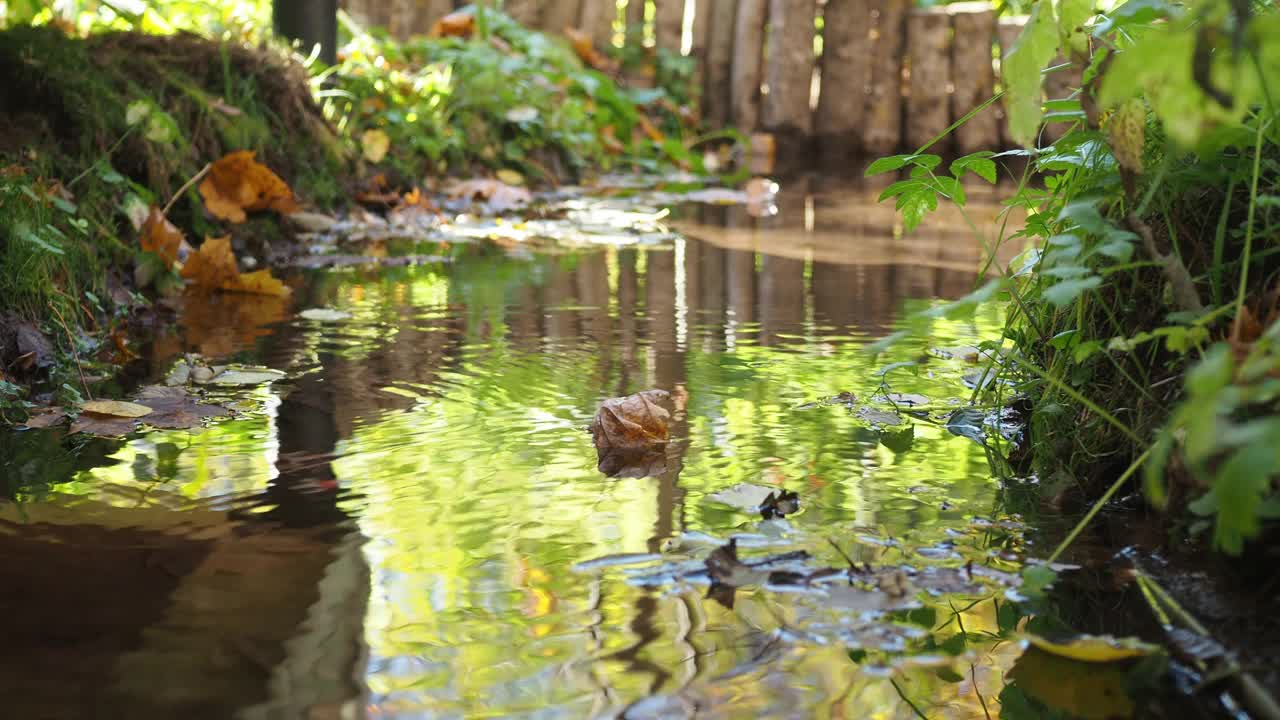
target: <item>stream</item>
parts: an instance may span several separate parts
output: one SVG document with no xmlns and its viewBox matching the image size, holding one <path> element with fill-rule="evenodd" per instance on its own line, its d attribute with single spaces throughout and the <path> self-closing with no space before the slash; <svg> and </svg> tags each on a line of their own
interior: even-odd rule
<svg viewBox="0 0 1280 720">
<path fill-rule="evenodd" d="M 956 317 L 908 318 L 973 290 L 986 254 L 970 223 L 990 239 L 999 208 L 993 197 L 972 199 L 967 219 L 945 209 L 905 237 L 870 189 L 782 188 L 776 214 L 717 204 L 664 206 L 634 198 L 580 203 L 538 232 L 472 218 L 415 238 L 369 241 L 353 252 L 389 262 L 295 269 L 292 299 L 225 295 L 186 307 L 149 345 L 152 383 L 182 354 L 273 367 L 285 377 L 263 385 L 203 391 L 234 414 L 190 430 L 147 429 L 123 439 L 64 438 L 65 430 L 27 430 L 4 438 L 8 486 L 0 508 L 0 600 L 6 623 L 0 669 L 9 717 L 247 718 L 708 717 L 995 718 L 1022 644 L 1007 640 L 1027 541 L 990 470 L 983 442 L 992 428 L 954 423 L 977 371 L 975 344 L 998 336 L 1004 312 L 994 303 Z M 671 443 L 641 465 L 604 462 L 586 429 L 601 401 L 653 387 L 677 396 Z M 771 572 L 739 587 L 709 586 L 706 559 L 732 537 L 743 560 Z M 864 346 L 910 323 L 927 323 L 913 339 L 874 356 Z M 765 520 L 758 508 L 766 495 L 785 489 L 796 494 L 799 508 Z"/>
</svg>

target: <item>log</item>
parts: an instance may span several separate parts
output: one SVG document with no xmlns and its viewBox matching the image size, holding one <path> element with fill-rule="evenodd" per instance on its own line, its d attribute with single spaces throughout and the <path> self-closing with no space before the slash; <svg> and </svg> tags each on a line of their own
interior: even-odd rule
<svg viewBox="0 0 1280 720">
<path fill-rule="evenodd" d="M 951 121 L 949 88 L 951 77 L 951 17 L 946 7 L 912 9 L 908 16 L 907 27 L 910 76 L 906 123 L 906 144 L 910 150 L 921 147 L 946 129 Z M 951 137 L 941 139 L 930 151 L 945 153 Z"/>
<path fill-rule="evenodd" d="M 683 23 L 685 8 L 685 0 L 655 0 L 655 11 L 654 24 L 655 44 L 657 48 L 676 54 L 681 54 L 682 50 Z"/>
<path fill-rule="evenodd" d="M 538 0 L 505 0 L 502 7 L 505 13 L 521 24 L 531 28 L 539 28 L 542 14 L 542 2 Z"/>
<path fill-rule="evenodd" d="M 627 0 L 625 15 L 625 36 L 627 44 L 642 47 L 644 42 L 645 28 L 645 0 Z"/>
<path fill-rule="evenodd" d="M 871 57 L 871 73 L 868 96 L 868 109 L 864 123 L 863 146 L 868 153 L 881 155 L 896 152 L 902 139 L 902 54 L 909 0 L 875 0 L 874 7 L 879 14 Z"/>
<path fill-rule="evenodd" d="M 871 29 L 872 21 L 870 0 L 828 0 L 824 14 L 824 41 L 820 68 L 821 76 L 820 93 L 814 119 L 814 131 L 818 142 L 820 164 L 829 168 L 847 167 L 850 160 L 861 151 L 861 134 L 867 99 L 867 87 L 870 76 L 868 60 L 872 45 Z"/>
<path fill-rule="evenodd" d="M 765 25 L 767 10 L 767 0 L 739 0 L 735 22 L 735 40 L 731 76 L 731 120 L 738 130 L 745 133 L 753 132 L 758 127 L 760 110 L 760 89 L 762 78 Z M 906 0 L 891 0 L 898 3 Z"/>
<path fill-rule="evenodd" d="M 812 131 L 811 94 L 815 64 L 814 43 L 816 0 L 769 0 L 769 54 L 766 65 L 766 81 L 769 92 L 762 100 L 762 123 L 765 130 L 775 136 L 777 155 L 783 172 L 808 164 L 810 154 L 807 147 Z"/>
<path fill-rule="evenodd" d="M 707 79 L 707 58 L 710 39 L 712 12 L 715 0 L 695 0 L 694 11 L 691 27 L 691 35 L 690 56 L 694 63 L 694 75 L 693 84 L 699 96 L 705 91 Z"/>
<path fill-rule="evenodd" d="M 998 18 L 997 25 L 997 39 L 1001 49 L 1000 54 L 1001 64 L 1026 25 L 1028 16 L 1006 16 Z M 1019 144 L 1012 137 L 1007 126 L 1007 114 L 1004 104 L 1000 103 L 998 115 L 1000 119 L 1001 133 L 1005 147 L 1015 147 Z"/>
<path fill-rule="evenodd" d="M 735 22 L 738 0 L 698 0 L 699 4 L 711 4 L 711 13 L 702 101 L 702 117 L 710 129 L 721 129 L 730 123 L 730 95 Z"/>
<path fill-rule="evenodd" d="M 562 36 L 566 28 L 575 28 L 579 27 L 580 11 L 580 0 L 555 0 L 544 7 L 541 22 L 541 29 L 554 36 Z"/>
<path fill-rule="evenodd" d="M 957 120 L 994 95 L 994 71 L 992 49 L 996 32 L 996 18 L 993 7 L 985 2 L 971 3 L 957 3 L 947 6 L 953 17 L 954 41 L 952 47 L 952 80 L 954 89 L 951 101 L 952 121 Z M 994 105 L 977 114 L 955 131 L 955 145 L 958 153 L 967 154 L 983 150 L 996 150 L 1000 144 L 1000 119 Z"/>
<path fill-rule="evenodd" d="M 613 29 L 617 8 L 614 0 L 583 0 L 579 25 L 590 37 L 594 46 L 603 52 L 613 46 Z"/>
</svg>

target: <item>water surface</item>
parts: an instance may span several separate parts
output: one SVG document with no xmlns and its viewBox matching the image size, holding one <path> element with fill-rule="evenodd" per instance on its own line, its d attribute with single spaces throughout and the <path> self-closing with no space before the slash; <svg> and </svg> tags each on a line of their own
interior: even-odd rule
<svg viewBox="0 0 1280 720">
<path fill-rule="evenodd" d="M 1021 542 L 1016 523 L 1006 521 L 983 446 L 938 423 L 967 393 L 960 377 L 973 370 L 968 346 L 997 335 L 1003 319 L 995 307 L 929 323 L 919 338 L 875 357 L 862 348 L 903 325 L 910 314 L 967 294 L 985 269 L 981 242 L 960 216 L 945 216 L 908 237 L 863 192 L 782 194 L 779 215 L 757 219 L 737 206 L 684 209 L 663 219 L 668 235 L 561 238 L 561 243 L 449 238 L 409 243 L 411 252 L 437 260 L 401 267 L 350 267 L 302 272 L 292 301 L 239 297 L 188 306 L 177 327 L 150 348 L 158 362 L 183 351 L 279 368 L 289 379 L 251 390 L 222 392 L 238 416 L 201 430 L 148 432 L 124 441 L 74 441 L 80 454 L 68 456 L 56 432 L 26 438 L 65 462 L 11 474 L 11 502 L 0 506 L 0 546 L 27 559 L 3 564 L 5 623 L 22 628 L 1 667 L 21 717 L 61 717 L 93 707 L 108 717 L 693 717 L 980 717 L 993 714 L 1016 646 L 973 638 L 997 630 L 1001 592 L 942 594 L 919 578 L 909 599 L 887 608 L 847 591 L 744 587 L 717 601 L 694 579 L 638 584 L 638 572 L 700 561 L 734 535 L 748 557 L 805 549 L 811 567 L 856 563 L 922 569 L 979 566 L 1016 572 Z M 660 462 L 615 478 L 601 471 L 586 427 L 601 400 L 650 388 L 675 391 L 683 404 Z M 774 521 L 716 494 L 743 484 L 798 493 L 802 511 Z M 920 418 L 886 402 L 888 392 L 926 402 Z M 313 306 L 340 310 L 345 320 L 305 320 L 294 313 Z M 970 212 L 989 237 L 996 208 L 977 203 Z"/>
</svg>

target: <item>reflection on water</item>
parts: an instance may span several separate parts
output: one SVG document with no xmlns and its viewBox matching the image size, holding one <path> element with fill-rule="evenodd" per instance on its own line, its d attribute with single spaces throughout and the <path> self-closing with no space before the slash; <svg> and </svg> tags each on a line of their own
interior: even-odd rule
<svg viewBox="0 0 1280 720">
<path fill-rule="evenodd" d="M 124 717 L 226 717 L 235 708 L 252 717 L 340 717 L 344 705 L 378 717 L 684 717 L 913 717 L 904 695 L 931 717 L 982 717 L 1015 653 L 1008 645 L 972 645 L 956 664 L 933 648 L 956 633 L 955 612 L 970 634 L 996 629 L 996 603 L 930 597 L 928 618 L 903 613 L 889 639 L 851 647 L 861 609 L 832 609 L 806 596 L 742 588 L 731 610 L 706 598 L 701 586 L 637 587 L 617 568 L 575 572 L 581 561 L 622 553 L 661 553 L 741 533 L 759 552 L 804 549 L 826 564 L 844 564 L 832 540 L 859 562 L 892 563 L 938 558 L 953 568 L 1018 546 L 1016 534 L 981 520 L 999 511 L 983 448 L 932 423 L 905 418 L 903 427 L 884 428 L 842 405 L 811 402 L 847 391 L 867 402 L 878 390 L 919 394 L 943 409 L 957 393 L 964 363 L 925 352 L 994 336 L 1003 318 L 990 307 L 963 321 L 935 319 L 925 341 L 874 359 L 859 348 L 890 331 L 906 313 L 967 292 L 976 283 L 981 251 L 964 223 L 894 239 L 891 217 L 862 196 L 782 195 L 778 217 L 756 220 L 734 207 L 699 207 L 676 215 L 685 237 L 664 245 L 517 255 L 477 243 L 429 250 L 452 253 L 452 262 L 378 270 L 346 269 L 314 273 L 299 291 L 293 308 L 334 307 L 353 316 L 340 322 L 289 320 L 278 310 L 209 337 L 210 311 L 189 315 L 182 347 L 259 362 L 288 371 L 290 379 L 239 398 L 242 417 L 203 430 L 151 432 L 116 448 L 111 465 L 65 472 L 55 493 L 24 486 L 24 507 L 5 506 L 0 548 L 31 545 L 32 524 L 50 543 L 99 547 L 91 563 L 130 584 L 126 591 L 45 547 L 46 560 L 1 569 L 5 587 L 27 585 L 40 562 L 66 565 L 54 586 L 68 593 L 91 591 L 131 612 L 100 612 L 99 627 L 59 630 L 78 610 L 45 613 L 25 646 L 87 678 L 79 695 L 28 692 L 30 714 L 111 701 Z M 686 391 L 688 401 L 656 477 L 610 478 L 599 472 L 587 427 L 600 400 L 652 387 Z M 791 489 L 800 495 L 803 512 L 775 522 L 710 497 L 738 483 Z M 4 661 L 10 681 L 57 670 Z M 114 639 L 88 653 L 82 637 L 106 628 Z M 117 558 L 101 548 L 113 544 L 151 550 Z M 876 369 L 899 360 L 918 363 L 880 377 Z M 982 228 L 995 214 L 971 209 Z M 31 608 L 6 598 L 4 611 Z"/>
</svg>

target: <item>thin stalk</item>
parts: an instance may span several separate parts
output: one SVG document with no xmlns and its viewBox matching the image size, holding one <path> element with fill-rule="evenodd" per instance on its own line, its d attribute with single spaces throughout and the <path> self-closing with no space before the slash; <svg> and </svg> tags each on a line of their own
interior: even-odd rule
<svg viewBox="0 0 1280 720">
<path fill-rule="evenodd" d="M 914 712 L 921 720 L 928 720 L 928 718 L 904 693 L 895 680 L 890 679 L 890 682 L 899 696 Z"/>
<path fill-rule="evenodd" d="M 924 153 L 927 149 L 941 140 L 957 128 L 961 126 L 977 114 L 998 100 L 1004 95 L 1006 91 L 1001 90 L 954 122 L 939 134 L 931 139 L 916 150 L 914 154 L 919 154 Z"/>
<path fill-rule="evenodd" d="M 1050 376 L 1043 370 L 1014 354 L 1010 354 L 1008 357 L 1025 369 L 1030 371 L 1080 403 L 1119 430 L 1137 445 L 1147 448 L 1149 444 L 1143 440 L 1126 425 L 1122 423 L 1111 414 L 1056 377 Z"/>
<path fill-rule="evenodd" d="M 1232 203 L 1236 180 L 1234 173 L 1229 180 L 1223 207 L 1219 217 L 1214 237 L 1213 258 L 1212 265 L 1214 269 L 1210 276 L 1211 289 L 1213 296 L 1213 301 L 1215 305 L 1222 303 L 1222 280 L 1220 272 L 1224 256 L 1227 224 Z"/>
<path fill-rule="evenodd" d="M 1247 287 L 1249 268 L 1251 258 L 1258 185 L 1260 169 L 1262 142 L 1265 129 L 1270 123 L 1270 118 L 1266 122 L 1259 121 L 1256 133 L 1249 203 L 1247 214 L 1245 246 L 1242 257 L 1242 265 L 1236 303 L 1236 312 L 1233 333 L 1233 337 L 1239 337 L 1240 326 Z"/>
<path fill-rule="evenodd" d="M 1134 460 L 1101 497 L 1097 499 L 1086 514 L 1076 525 L 1068 535 L 1055 549 L 1048 559 L 1050 563 L 1056 561 L 1078 536 L 1099 511 L 1124 484 L 1141 466 L 1151 453 L 1152 448 L 1148 447 L 1139 457 Z"/>
</svg>

